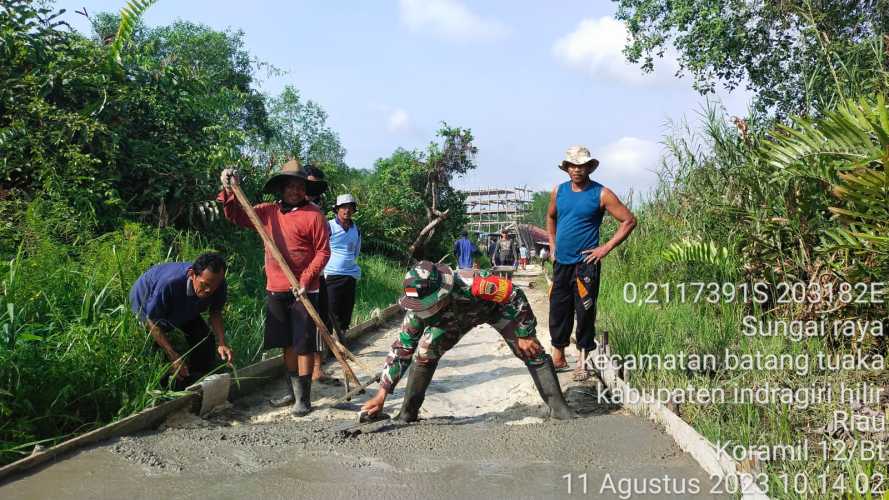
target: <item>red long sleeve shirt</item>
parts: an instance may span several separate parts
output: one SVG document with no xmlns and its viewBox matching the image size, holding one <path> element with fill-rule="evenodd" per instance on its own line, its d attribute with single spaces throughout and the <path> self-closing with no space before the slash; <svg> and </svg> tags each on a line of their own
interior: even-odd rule
<svg viewBox="0 0 889 500">
<path fill-rule="evenodd" d="M 272 238 L 293 273 L 306 291 L 317 291 L 319 287 L 319 276 L 330 256 L 328 226 L 324 216 L 316 206 L 310 203 L 284 213 L 278 203 L 262 203 L 253 207 L 266 231 Z M 265 271 L 267 279 L 267 290 L 273 292 L 282 292 L 289 291 L 291 287 L 285 275 L 267 248 L 265 254 Z M 223 190 L 216 199 L 223 203 L 225 217 L 234 224 L 252 229 L 253 225 L 234 195 Z"/>
</svg>

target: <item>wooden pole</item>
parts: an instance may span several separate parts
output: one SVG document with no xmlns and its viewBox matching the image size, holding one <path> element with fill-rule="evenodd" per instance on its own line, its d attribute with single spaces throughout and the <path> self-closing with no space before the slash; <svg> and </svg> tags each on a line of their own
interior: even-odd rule
<svg viewBox="0 0 889 500">
<path fill-rule="evenodd" d="M 299 293 L 300 287 L 297 279 L 286 262 L 270 235 L 266 232 L 253 207 L 233 177 L 229 183 L 232 191 L 264 242 L 266 248 L 275 260 L 290 283 L 292 293 L 302 304 L 314 322 L 322 339 L 334 355 L 342 367 L 347 384 L 351 380 L 355 385 L 360 386 L 360 382 L 344 357 L 348 355 L 354 359 L 354 355 L 338 342 L 334 341 L 315 308 L 305 295 Z"/>
</svg>

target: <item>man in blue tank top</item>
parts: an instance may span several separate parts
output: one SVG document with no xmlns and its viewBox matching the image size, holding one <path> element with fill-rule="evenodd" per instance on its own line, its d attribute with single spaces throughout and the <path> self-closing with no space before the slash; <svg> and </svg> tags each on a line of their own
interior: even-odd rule
<svg viewBox="0 0 889 500">
<path fill-rule="evenodd" d="M 590 176 L 599 163 L 584 146 L 572 146 L 567 150 L 566 159 L 558 166 L 568 173 L 570 180 L 557 186 L 552 192 L 547 215 L 547 227 L 553 263 L 553 281 L 550 298 L 549 326 L 553 351 L 552 357 L 556 368 L 567 368 L 568 364 L 565 358 L 565 347 L 569 345 L 572 327 L 576 316 L 576 341 L 579 352 L 574 379 L 580 381 L 590 378 L 584 362 L 587 354 L 596 347 L 595 336 L 596 303 L 598 294 L 601 260 L 612 250 L 627 238 L 636 226 L 635 217 L 611 190 L 592 180 Z M 599 233 L 602 220 L 606 211 L 619 222 L 619 227 L 610 240 L 600 246 Z"/>
</svg>

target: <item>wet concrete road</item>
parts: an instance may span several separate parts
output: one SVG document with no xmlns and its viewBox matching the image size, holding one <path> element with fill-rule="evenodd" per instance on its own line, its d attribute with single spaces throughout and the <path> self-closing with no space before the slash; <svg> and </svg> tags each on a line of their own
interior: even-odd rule
<svg viewBox="0 0 889 500">
<path fill-rule="evenodd" d="M 161 430 L 115 440 L 77 453 L 0 488 L 0 498 L 353 498 L 359 496 L 374 498 L 581 498 L 710 498 L 713 481 L 655 425 L 597 400 L 595 385 L 569 385 L 570 373 L 561 375 L 569 402 L 583 417 L 567 422 L 549 421 L 525 367 L 514 358 L 494 330 L 485 326 L 476 329 L 442 359 L 421 413 L 423 421 L 413 424 L 382 422 L 364 427 L 360 433 L 341 432 L 355 423 L 355 409 L 367 396 L 361 396 L 352 409 L 335 409 L 328 406 L 343 389 L 316 385 L 313 389 L 313 403 L 318 409 L 307 417 L 297 419 L 267 405 L 267 398 L 283 391 L 283 383 L 270 384 L 266 389 L 236 402 L 234 406 L 206 420 L 186 414 L 174 416 Z M 368 337 L 364 345 L 355 349 L 365 363 L 378 368 L 398 330 L 395 325 Z M 546 322 L 545 292 L 531 289 L 529 296 L 536 314 Z M 386 411 L 394 414 L 400 405 L 403 383 L 387 403 Z M 549 336 L 543 323 L 538 336 L 545 342 Z"/>
</svg>

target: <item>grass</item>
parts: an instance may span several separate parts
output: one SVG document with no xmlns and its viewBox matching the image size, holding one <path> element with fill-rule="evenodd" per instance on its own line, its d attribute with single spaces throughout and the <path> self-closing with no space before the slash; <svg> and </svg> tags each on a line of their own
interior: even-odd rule
<svg viewBox="0 0 889 500">
<path fill-rule="evenodd" d="M 383 309 L 395 303 L 403 291 L 402 283 L 406 270 L 402 269 L 399 264 L 387 258 L 376 255 L 361 255 L 357 261 L 362 270 L 362 278 L 357 282 L 356 301 L 352 324 L 357 324 L 370 318 L 375 311 Z"/>
<path fill-rule="evenodd" d="M 136 412 L 176 393 L 160 383 L 169 366 L 145 329 L 141 327 L 130 312 L 127 296 L 132 283 L 153 264 L 171 261 L 188 261 L 207 250 L 222 251 L 228 258 L 229 299 L 224 314 L 227 340 L 235 353 L 235 367 L 246 366 L 261 359 L 264 322 L 264 293 L 263 254 L 259 237 L 249 232 L 209 231 L 203 235 L 187 232 L 164 232 L 134 224 L 82 243 L 64 244 L 33 230 L 15 254 L 0 261 L 0 465 L 28 456 L 35 444 L 50 445 Z M 399 294 L 403 272 L 399 265 L 379 256 L 367 255 L 360 258 L 364 277 L 358 283 L 355 322 L 369 318 L 373 311 L 391 305 Z M 174 333 L 171 340 L 175 343 L 184 341 Z"/>
<path fill-rule="evenodd" d="M 746 313 L 761 317 L 764 313 L 741 303 L 699 304 L 672 302 L 657 304 L 627 303 L 622 290 L 627 282 L 635 283 L 641 290 L 646 282 L 671 283 L 720 280 L 718 270 L 668 263 L 662 257 L 662 251 L 678 239 L 674 223 L 653 205 L 636 212 L 640 223 L 637 231 L 605 260 L 599 303 L 601 328 L 609 330 L 613 350 L 620 355 L 656 354 L 662 356 L 680 353 L 713 354 L 722 361 L 724 353 L 807 356 L 812 359 L 825 348 L 821 341 L 795 342 L 783 337 L 746 337 L 741 334 L 741 319 Z M 765 405 L 730 402 L 718 404 L 684 404 L 680 406 L 681 417 L 713 442 L 732 442 L 747 446 L 793 444 L 809 440 L 810 450 L 817 450 L 817 442 L 828 437 L 816 430 L 827 424 L 834 410 L 844 408 L 839 404 L 817 404 L 807 408 L 796 408 L 778 404 Z M 885 385 L 885 374 L 856 371 L 798 373 L 794 370 L 728 370 L 721 366 L 714 371 L 650 369 L 629 372 L 629 382 L 639 389 L 676 388 L 744 388 L 769 386 L 791 388 L 837 386 L 841 382 L 857 384 L 865 380 Z M 889 472 L 885 463 L 858 457 L 845 461 L 828 460 L 813 451 L 806 461 L 780 460 L 761 462 L 755 467 L 768 475 L 769 496 L 773 498 L 802 498 L 840 496 L 835 492 L 805 495 L 791 483 L 798 473 L 813 484 L 824 474 L 828 483 L 866 471 L 886 476 Z M 843 440 L 849 446 L 864 436 Z M 867 494 L 850 497 L 870 498 Z"/>
</svg>

